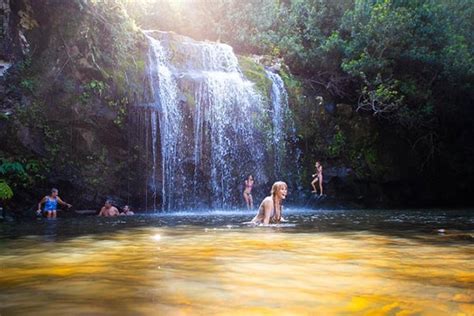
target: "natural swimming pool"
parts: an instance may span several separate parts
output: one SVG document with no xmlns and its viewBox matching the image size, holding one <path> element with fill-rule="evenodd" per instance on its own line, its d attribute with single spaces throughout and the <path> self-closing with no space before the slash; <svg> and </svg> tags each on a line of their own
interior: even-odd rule
<svg viewBox="0 0 474 316">
<path fill-rule="evenodd" d="M 132 315 L 193 315 L 197 314 L 244 315 L 254 314 L 345 315 L 474 315 L 474 213 L 469 210 L 304 210 L 294 209 L 286 211 L 289 224 L 270 227 L 251 227 L 239 224 L 250 219 L 254 213 L 234 211 L 173 213 L 110 218 L 85 217 L 32 220 L 0 223 L 0 315 L 105 315 L 109 314 Z"/>
</svg>

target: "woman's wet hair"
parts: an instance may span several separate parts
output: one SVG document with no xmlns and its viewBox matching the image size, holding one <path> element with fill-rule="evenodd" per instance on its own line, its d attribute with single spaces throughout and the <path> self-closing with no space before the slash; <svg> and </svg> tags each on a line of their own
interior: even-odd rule
<svg viewBox="0 0 474 316">
<path fill-rule="evenodd" d="M 273 197 L 279 189 L 284 186 L 285 187 L 287 188 L 288 187 L 286 183 L 282 181 L 278 181 L 276 182 L 272 185 L 271 192 L 270 192 Z"/>
</svg>

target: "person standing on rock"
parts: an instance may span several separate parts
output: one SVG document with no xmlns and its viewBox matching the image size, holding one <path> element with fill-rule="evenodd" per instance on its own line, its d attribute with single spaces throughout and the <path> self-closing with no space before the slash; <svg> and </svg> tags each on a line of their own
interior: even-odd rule
<svg viewBox="0 0 474 316">
<path fill-rule="evenodd" d="M 252 175 L 249 175 L 247 179 L 244 181 L 245 187 L 243 194 L 244 199 L 246 203 L 248 211 L 253 209 L 253 198 L 251 192 L 254 184 L 254 180 Z"/>
<path fill-rule="evenodd" d="M 72 207 L 72 205 L 63 201 L 58 195 L 58 189 L 54 188 L 51 191 L 51 195 L 47 196 L 46 196 L 39 202 L 38 206 L 37 215 L 41 215 L 41 206 L 43 203 L 45 204 L 43 212 L 45 213 L 48 218 L 56 218 L 57 208 L 58 203 L 62 205 L 67 206 L 68 208 Z"/>
<path fill-rule="evenodd" d="M 316 183 L 319 183 L 320 195 L 321 196 L 323 196 L 323 168 L 319 161 L 318 161 L 315 163 L 316 173 L 311 176 L 314 178 L 311 184 L 313 188 L 313 193 L 317 193 Z"/>
</svg>

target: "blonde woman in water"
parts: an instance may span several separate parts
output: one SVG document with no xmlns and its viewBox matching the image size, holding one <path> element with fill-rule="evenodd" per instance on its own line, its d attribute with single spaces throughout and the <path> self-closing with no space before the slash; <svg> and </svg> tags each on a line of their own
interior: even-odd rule
<svg viewBox="0 0 474 316">
<path fill-rule="evenodd" d="M 287 194 L 287 183 L 280 181 L 273 183 L 271 191 L 271 195 L 266 197 L 262 202 L 259 207 L 257 215 L 252 219 L 251 223 L 268 225 L 270 223 L 278 223 L 282 221 L 285 221 L 282 216 L 282 201 L 286 198 Z"/>
</svg>

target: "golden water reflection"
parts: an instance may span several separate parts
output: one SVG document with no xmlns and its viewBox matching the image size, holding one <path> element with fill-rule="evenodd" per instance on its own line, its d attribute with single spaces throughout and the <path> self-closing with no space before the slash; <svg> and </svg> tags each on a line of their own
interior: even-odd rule
<svg viewBox="0 0 474 316">
<path fill-rule="evenodd" d="M 339 315 L 474 315 L 474 249 L 471 243 L 432 243 L 421 240 L 374 234 L 369 232 L 288 233 L 268 228 L 238 228 L 206 229 L 199 227 L 156 228 L 148 227 L 123 230 L 106 235 L 90 235 L 49 243 L 33 237 L 3 241 L 0 248 L 0 314 L 61 315 L 105 315 L 110 314 L 135 315 Z"/>
</svg>

